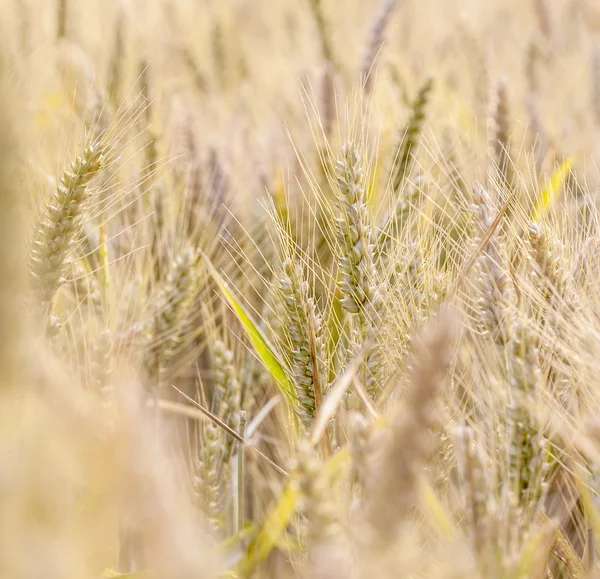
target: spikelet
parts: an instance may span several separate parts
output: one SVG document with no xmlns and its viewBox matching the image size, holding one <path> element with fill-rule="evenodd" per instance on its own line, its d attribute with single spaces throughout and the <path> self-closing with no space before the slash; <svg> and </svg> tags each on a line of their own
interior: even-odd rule
<svg viewBox="0 0 600 579">
<path fill-rule="evenodd" d="M 510 128 L 509 115 L 510 117 L 507 83 L 505 79 L 501 78 L 498 82 L 496 89 L 496 96 L 495 109 L 491 120 L 493 125 L 491 133 L 494 153 L 494 157 L 502 186 L 511 189 L 514 185 L 514 172 L 511 157 Z"/>
<path fill-rule="evenodd" d="M 366 94 L 370 93 L 373 87 L 373 79 L 374 73 L 373 68 L 378 54 L 382 47 L 385 40 L 385 33 L 395 9 L 398 6 L 399 0 L 385 0 L 383 5 L 376 18 L 370 33 L 363 60 L 361 79 L 363 84 L 363 89 Z"/>
<path fill-rule="evenodd" d="M 422 85 L 411 107 L 411 115 L 406 128 L 402 136 L 401 142 L 398 148 L 398 153 L 393 170 L 392 181 L 393 191 L 398 192 L 408 174 L 419 143 L 426 115 L 426 109 L 433 87 L 433 79 L 428 79 Z"/>
<path fill-rule="evenodd" d="M 53 197 L 35 226 L 29 252 L 30 273 L 33 290 L 39 304 L 43 323 L 46 323 L 51 314 L 54 297 L 59 288 L 65 281 L 66 267 L 73 244 L 81 230 L 84 206 L 89 196 L 88 185 L 93 177 L 99 172 L 104 162 L 103 149 L 100 145 L 94 144 L 88 146 L 80 156 L 72 163 L 69 171 L 65 171 L 58 184 Z"/>
<path fill-rule="evenodd" d="M 339 192 L 338 204 L 342 215 L 337 221 L 338 236 L 342 252 L 339 266 L 342 276 L 339 286 L 342 295 L 341 304 L 348 313 L 357 315 L 361 343 L 365 342 L 370 336 L 373 326 L 380 323 L 383 307 L 383 288 L 375 283 L 376 277 L 374 262 L 374 249 L 364 188 L 364 177 L 359 154 L 354 144 L 351 142 L 344 146 L 341 159 L 336 164 L 337 181 Z M 364 378 L 366 388 L 373 396 L 377 387 L 376 380 L 381 360 L 378 344 L 373 344 L 365 358 L 366 374 Z"/>
<path fill-rule="evenodd" d="M 556 239 L 549 236 L 540 224 L 532 222 L 529 226 L 530 258 L 533 266 L 533 279 L 545 301 L 549 304 L 556 304 L 561 301 L 571 309 L 577 309 L 577 300 L 570 287 L 570 275 L 562 260 L 560 242 Z"/>
<path fill-rule="evenodd" d="M 548 467 L 547 444 L 537 419 L 534 415 L 541 381 L 538 345 L 530 330 L 523 321 L 517 321 L 513 328 L 509 354 L 510 370 L 511 403 L 509 409 L 509 413 L 512 429 L 510 447 L 510 470 L 512 491 L 518 500 L 519 504 L 535 506 L 547 489 L 546 478 Z"/>
<path fill-rule="evenodd" d="M 511 292 L 510 275 L 502 268 L 502 258 L 500 250 L 500 241 L 496 235 L 490 239 L 478 260 L 478 279 L 481 295 L 477 302 L 479 314 L 480 328 L 484 336 L 491 337 L 497 344 L 504 344 L 509 338 L 510 319 L 507 309 L 511 300 Z M 480 227 L 480 240 L 484 236 L 492 225 L 491 202 L 487 193 L 478 183 L 474 188 L 473 197 Z"/>
<path fill-rule="evenodd" d="M 202 421 L 200 457 L 194 463 L 194 488 L 196 496 L 197 506 L 205 515 L 215 530 L 219 526 L 220 516 L 219 473 L 219 461 L 221 446 L 221 439 L 220 432 L 216 424 L 211 421 Z"/>
<path fill-rule="evenodd" d="M 361 314 L 374 296 L 373 282 L 375 275 L 372 253 L 371 233 L 364 189 L 364 177 L 359 154 L 353 143 L 349 143 L 343 147 L 341 159 L 336 163 L 337 182 L 340 193 L 339 204 L 342 216 L 338 218 L 338 233 L 344 256 L 339 264 L 342 274 L 340 289 L 343 296 L 342 305 L 351 314 Z"/>
<path fill-rule="evenodd" d="M 530 257 L 532 264 L 532 280 L 541 298 L 535 305 L 535 311 L 543 329 L 543 339 L 539 346 L 540 359 L 548 385 L 565 409 L 581 402 L 581 392 L 576 379 L 577 374 L 572 357 L 561 348 L 561 343 L 568 343 L 570 348 L 575 347 L 580 341 L 580 336 L 575 328 L 580 321 L 579 316 L 582 312 L 580 298 L 574 287 L 572 273 L 568 270 L 561 254 L 561 244 L 558 239 L 548 235 L 539 224 L 531 223 L 529 227 Z"/>
<path fill-rule="evenodd" d="M 157 309 L 154 318 L 147 323 L 146 349 L 145 365 L 150 377 L 154 379 L 158 388 L 164 387 L 168 378 L 173 370 L 172 365 L 182 344 L 184 326 L 188 312 L 188 308 L 194 295 L 198 278 L 198 272 L 197 267 L 199 255 L 195 248 L 187 247 L 173 262 L 157 300 Z"/>
<path fill-rule="evenodd" d="M 232 351 L 228 349 L 222 341 L 217 340 L 212 347 L 214 371 L 214 383 L 216 395 L 216 402 L 214 411 L 225 424 L 237 431 L 239 424 L 240 398 L 241 391 L 240 384 L 236 376 L 236 371 L 233 363 L 234 357 Z M 233 455 L 234 445 L 234 439 L 228 435 L 223 455 L 223 459 L 227 464 Z"/>
<path fill-rule="evenodd" d="M 293 373 L 298 397 L 301 407 L 301 418 L 305 426 L 309 427 L 315 415 L 316 396 L 320 395 L 323 382 L 324 344 L 321 334 L 321 318 L 316 309 L 314 298 L 309 295 L 309 283 L 304 278 L 301 266 L 293 263 L 292 259 L 286 258 L 283 264 L 283 271 L 279 279 L 278 284 L 283 306 L 285 323 L 284 328 L 292 348 L 291 360 Z"/>
</svg>

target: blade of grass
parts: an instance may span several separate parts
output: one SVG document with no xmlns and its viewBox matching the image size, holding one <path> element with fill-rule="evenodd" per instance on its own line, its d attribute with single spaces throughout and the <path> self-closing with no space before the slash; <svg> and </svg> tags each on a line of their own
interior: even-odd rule
<svg viewBox="0 0 600 579">
<path fill-rule="evenodd" d="M 239 565 L 240 575 L 244 576 L 250 574 L 258 564 L 266 559 L 274 547 L 280 543 L 280 538 L 289 524 L 296 511 L 299 495 L 290 481 L 285 487 L 276 503 L 266 519 L 264 524 L 259 532 L 249 545 L 245 556 Z M 350 463 L 350 453 L 348 447 L 344 447 L 327 461 L 324 467 L 324 474 L 331 480 L 330 488 L 332 488 L 334 479 Z"/>
<path fill-rule="evenodd" d="M 288 376 L 283 364 L 279 359 L 273 347 L 268 340 L 250 314 L 237 298 L 227 283 L 218 272 L 207 256 L 201 252 L 203 258 L 213 278 L 232 309 L 236 315 L 262 362 L 278 384 L 280 389 L 294 410 L 298 409 L 298 400 L 292 383 Z"/>
<path fill-rule="evenodd" d="M 531 217 L 532 221 L 537 222 L 541 221 L 549 212 L 552 206 L 555 202 L 562 187 L 568 175 L 574 164 L 573 159 L 567 159 L 554 171 L 546 188 L 541 193 L 534 206 Z"/>
<path fill-rule="evenodd" d="M 278 542 L 280 537 L 287 527 L 295 512 L 299 497 L 298 491 L 292 485 L 288 483 L 282 493 L 275 505 L 267 517 L 264 524 L 259 533 L 253 541 L 251 541 L 244 558 L 239 565 L 240 575 L 245 576 L 250 574 L 260 562 L 264 561 Z"/>
<path fill-rule="evenodd" d="M 454 536 L 454 529 L 449 516 L 433 490 L 425 479 L 421 476 L 419 491 L 420 489 L 420 505 L 423 513 L 427 519 L 442 537 L 450 539 Z"/>
</svg>

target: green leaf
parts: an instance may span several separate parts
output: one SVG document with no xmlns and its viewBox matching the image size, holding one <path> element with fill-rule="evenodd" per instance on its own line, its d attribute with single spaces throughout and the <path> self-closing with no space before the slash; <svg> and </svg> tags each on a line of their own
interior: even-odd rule
<svg viewBox="0 0 600 579">
<path fill-rule="evenodd" d="M 244 306 L 240 302 L 206 255 L 201 253 L 208 267 L 209 271 L 241 323 L 243 328 L 261 360 L 276 381 L 281 391 L 294 409 L 298 409 L 298 401 L 294 387 L 274 349 Z"/>
<path fill-rule="evenodd" d="M 554 171 L 546 188 L 541 193 L 533 209 L 531 217 L 534 222 L 539 222 L 548 214 L 552 206 L 556 200 L 563 184 L 574 164 L 573 159 L 567 159 Z"/>
<path fill-rule="evenodd" d="M 280 537 L 284 532 L 296 511 L 297 504 L 299 499 L 299 494 L 293 485 L 288 483 L 284 489 L 275 506 L 268 516 L 260 532 L 248 547 L 246 555 L 240 564 L 240 574 L 244 575 L 248 574 L 255 568 L 257 564 L 265 560 L 273 549 L 280 541 Z"/>
<path fill-rule="evenodd" d="M 248 574 L 259 564 L 266 559 L 274 547 L 288 544 L 287 540 L 282 540 L 282 535 L 285 531 L 296 511 L 299 498 L 298 492 L 289 481 L 269 515 L 259 533 L 248 547 L 246 554 L 239 567 L 241 577 Z M 349 448 L 345 446 L 329 459 L 323 468 L 323 474 L 329 481 L 330 490 L 343 478 L 350 463 L 350 453 Z"/>
<path fill-rule="evenodd" d="M 543 576 L 543 570 L 548 568 L 549 558 L 553 537 L 557 529 L 551 527 L 546 526 L 533 530 L 522 548 L 518 562 L 513 576 L 518 579 Z"/>
<path fill-rule="evenodd" d="M 421 510 L 427 519 L 437 531 L 440 536 L 450 539 L 454 536 L 454 529 L 450 517 L 436 495 L 433 490 L 425 479 L 421 477 L 419 486 L 420 504 Z"/>
</svg>

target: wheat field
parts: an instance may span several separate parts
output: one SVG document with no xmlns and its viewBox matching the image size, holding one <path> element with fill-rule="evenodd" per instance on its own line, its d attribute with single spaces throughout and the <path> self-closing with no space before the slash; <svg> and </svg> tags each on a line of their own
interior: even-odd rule
<svg viewBox="0 0 600 579">
<path fill-rule="evenodd" d="M 0 578 L 88 579 L 336 578 L 497 579 L 600 578 L 600 111 L 600 2 L 588 0 L 0 0 Z"/>
</svg>

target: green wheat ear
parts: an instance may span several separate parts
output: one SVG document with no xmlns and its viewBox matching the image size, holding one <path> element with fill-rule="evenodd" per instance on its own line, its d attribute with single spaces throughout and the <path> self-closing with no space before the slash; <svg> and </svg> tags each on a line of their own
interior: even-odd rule
<svg viewBox="0 0 600 579">
<path fill-rule="evenodd" d="M 337 232 L 342 254 L 338 263 L 341 274 L 339 288 L 342 296 L 341 304 L 348 314 L 356 315 L 360 342 L 364 343 L 369 339 L 380 322 L 383 308 L 383 287 L 376 284 L 375 252 L 369 214 L 366 202 L 363 171 L 361 165 L 361 157 L 352 141 L 343 147 L 341 156 L 336 165 L 337 184 L 339 192 L 338 204 L 341 215 L 337 219 Z M 380 348 L 374 343 L 371 350 L 365 357 L 365 367 L 364 384 L 371 395 L 375 395 L 377 384 L 376 378 L 381 366 Z"/>
<path fill-rule="evenodd" d="M 292 347 L 291 358 L 292 371 L 299 401 L 301 408 L 301 418 L 304 424 L 308 429 L 314 419 L 317 406 L 321 401 L 323 378 L 322 366 L 325 357 L 321 326 L 322 322 L 321 316 L 317 311 L 314 297 L 310 295 L 309 283 L 304 278 L 302 267 L 288 257 L 283 264 L 283 270 L 278 281 L 285 319 L 283 327 Z"/>
</svg>

